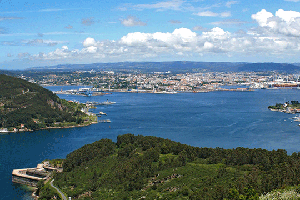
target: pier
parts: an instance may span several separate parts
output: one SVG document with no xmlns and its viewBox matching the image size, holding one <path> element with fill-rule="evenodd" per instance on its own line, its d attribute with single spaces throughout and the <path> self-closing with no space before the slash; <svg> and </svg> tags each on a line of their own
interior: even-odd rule
<svg viewBox="0 0 300 200">
<path fill-rule="evenodd" d="M 27 168 L 23 169 L 14 169 L 12 173 L 12 182 L 16 183 L 23 184 L 34 187 L 36 187 L 37 183 L 41 180 L 46 180 L 47 178 L 47 176 L 39 176 L 37 173 L 36 175 L 31 173 L 32 174 L 28 174 L 28 170 L 34 170 L 37 168 Z"/>
<path fill-rule="evenodd" d="M 36 168 L 30 168 L 18 169 L 14 169 L 12 173 L 12 182 L 16 183 L 23 184 L 34 187 L 36 187 L 38 182 L 41 180 L 45 180 L 48 179 L 51 173 L 51 172 L 56 171 L 60 172 L 63 170 L 60 168 L 55 168 L 50 166 L 49 163 L 45 162 L 46 163 L 38 164 Z"/>
</svg>

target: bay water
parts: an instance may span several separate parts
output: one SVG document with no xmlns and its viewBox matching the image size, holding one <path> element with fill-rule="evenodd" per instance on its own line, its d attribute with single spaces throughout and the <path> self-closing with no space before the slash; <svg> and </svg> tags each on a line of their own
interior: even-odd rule
<svg viewBox="0 0 300 200">
<path fill-rule="evenodd" d="M 161 137 L 198 147 L 211 147 L 232 148 L 241 147 L 273 149 L 286 149 L 289 154 L 300 151 L 300 130 L 299 123 L 292 120 L 295 115 L 276 112 L 271 112 L 267 106 L 294 100 L 300 100 L 300 90 L 294 89 L 276 89 L 272 90 L 258 90 L 251 92 L 221 92 L 199 93 L 155 94 L 133 93 L 114 93 L 101 96 L 90 97 L 69 95 L 59 95 L 59 97 L 69 100 L 76 100 L 83 103 L 87 101 L 103 102 L 107 100 L 116 102 L 116 104 L 104 106 L 97 106 L 89 111 L 96 113 L 101 111 L 108 114 L 98 119 L 110 119 L 112 123 L 100 123 L 78 128 L 44 130 L 32 132 L 0 134 L 0 199 L 15 200 L 31 200 L 31 192 L 25 187 L 11 182 L 11 173 L 13 169 L 35 167 L 40 162 L 46 159 L 65 158 L 67 154 L 89 143 L 105 138 L 109 138 L 115 141 L 118 135 L 128 133 Z M 46 87 L 53 91 L 77 88 L 79 87 L 53 87 Z"/>
</svg>

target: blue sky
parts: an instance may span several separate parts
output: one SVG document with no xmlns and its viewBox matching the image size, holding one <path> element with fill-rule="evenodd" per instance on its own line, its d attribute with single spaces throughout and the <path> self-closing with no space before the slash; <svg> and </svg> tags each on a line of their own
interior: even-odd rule
<svg viewBox="0 0 300 200">
<path fill-rule="evenodd" d="M 146 1 L 111 1 L 107 0 L 101 1 L 94 0 L 85 2 L 77 0 L 52 1 L 24 1 L 0 0 L 0 69 L 21 69 L 38 66 L 47 66 L 60 64 L 135 61 L 175 61 L 184 60 L 188 61 L 247 62 L 300 62 L 300 0 L 246 1 L 233 0 L 225 1 L 192 0 Z"/>
</svg>

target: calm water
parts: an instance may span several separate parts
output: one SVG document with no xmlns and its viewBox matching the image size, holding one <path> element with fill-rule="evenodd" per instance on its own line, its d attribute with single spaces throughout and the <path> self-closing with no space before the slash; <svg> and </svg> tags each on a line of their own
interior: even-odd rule
<svg viewBox="0 0 300 200">
<path fill-rule="evenodd" d="M 31 199 L 30 194 L 25 188 L 11 182 L 11 172 L 15 168 L 35 167 L 37 163 L 46 159 L 65 158 L 67 154 L 85 144 L 93 142 L 102 138 L 110 138 L 116 141 L 117 135 L 128 133 L 157 136 L 200 147 L 214 147 L 233 148 L 238 147 L 265 148 L 269 150 L 281 148 L 286 149 L 290 153 L 300 150 L 300 128 L 297 122 L 292 122 L 293 115 L 269 111 L 267 107 L 276 103 L 294 100 L 300 100 L 300 90 L 258 90 L 254 92 L 224 92 L 171 94 L 158 94 L 114 93 L 109 95 L 94 97 L 89 97 L 58 95 L 68 100 L 77 100 L 81 102 L 94 101 L 102 102 L 107 99 L 118 103 L 107 106 L 98 106 L 93 112 L 103 111 L 108 114 L 101 119 L 110 119 L 113 123 L 101 123 L 82 128 L 60 129 L 21 133 L 13 133 L 0 136 L 0 199 Z M 62 87 L 48 87 L 52 90 L 60 90 Z"/>
</svg>

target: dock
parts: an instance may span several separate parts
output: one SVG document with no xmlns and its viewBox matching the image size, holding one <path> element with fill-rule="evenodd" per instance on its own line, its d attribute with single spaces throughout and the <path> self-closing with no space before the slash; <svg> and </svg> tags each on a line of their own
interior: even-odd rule
<svg viewBox="0 0 300 200">
<path fill-rule="evenodd" d="M 37 174 L 36 176 L 32 174 L 27 174 L 28 170 L 34 170 L 37 168 L 26 168 L 24 169 L 14 169 L 12 173 L 12 182 L 17 183 L 24 184 L 29 186 L 36 187 L 37 183 L 41 180 L 46 180 L 47 178 L 47 176 L 42 176 Z"/>
<path fill-rule="evenodd" d="M 26 185 L 34 187 L 36 187 L 38 182 L 41 180 L 45 180 L 48 179 L 51 173 L 51 172 L 56 171 L 60 172 L 63 170 L 60 168 L 56 168 L 52 167 L 47 163 L 41 163 L 43 164 L 38 164 L 36 168 L 30 168 L 18 169 L 14 169 L 12 172 L 12 182 Z"/>
</svg>

